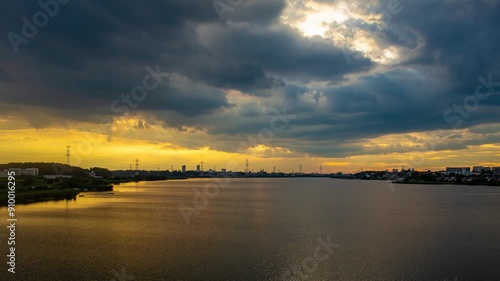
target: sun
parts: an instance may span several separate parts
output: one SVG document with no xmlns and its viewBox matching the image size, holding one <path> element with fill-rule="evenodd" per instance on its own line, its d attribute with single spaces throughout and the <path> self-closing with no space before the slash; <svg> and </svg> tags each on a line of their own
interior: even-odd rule
<svg viewBox="0 0 500 281">
<path fill-rule="evenodd" d="M 384 64 L 393 64 L 398 62 L 405 49 L 395 46 L 389 46 L 380 44 L 375 33 L 359 27 L 357 22 L 363 22 L 368 24 L 372 24 L 380 21 L 377 17 L 354 4 L 345 2 L 329 3 L 324 3 L 319 0 L 289 0 L 289 5 L 283 12 L 281 19 L 282 23 L 291 27 L 298 32 L 304 37 L 320 36 L 325 39 L 331 39 L 333 44 L 338 47 L 352 50 L 361 53 L 366 57 L 377 63 Z"/>
<path fill-rule="evenodd" d="M 324 37 L 326 32 L 329 30 L 329 26 L 334 22 L 339 23 L 343 22 L 349 18 L 349 11 L 345 3 L 341 3 L 335 6 L 330 5 L 310 1 L 312 2 L 306 3 L 308 11 L 303 21 L 297 23 L 296 27 L 306 36 L 314 36 L 318 35 Z"/>
</svg>

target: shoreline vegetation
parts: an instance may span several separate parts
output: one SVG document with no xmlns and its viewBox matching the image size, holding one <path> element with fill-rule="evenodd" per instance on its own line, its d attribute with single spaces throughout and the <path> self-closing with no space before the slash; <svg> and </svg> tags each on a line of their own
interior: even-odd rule
<svg viewBox="0 0 500 281">
<path fill-rule="evenodd" d="M 72 200 L 76 200 L 78 196 L 81 192 L 109 192 L 113 191 L 113 185 L 117 185 L 123 183 L 145 181 L 172 180 L 186 179 L 182 177 L 174 177 L 170 178 L 157 175 L 135 175 L 128 177 L 113 177 L 109 170 L 102 168 L 83 169 L 79 167 L 56 163 L 11 163 L 7 164 L 0 164 L 0 171 L 16 168 L 20 169 L 33 168 L 39 168 L 39 175 L 35 176 L 15 175 L 15 200 L 17 205 L 51 201 Z M 8 178 L 0 178 L 0 207 L 8 206 Z"/>
</svg>

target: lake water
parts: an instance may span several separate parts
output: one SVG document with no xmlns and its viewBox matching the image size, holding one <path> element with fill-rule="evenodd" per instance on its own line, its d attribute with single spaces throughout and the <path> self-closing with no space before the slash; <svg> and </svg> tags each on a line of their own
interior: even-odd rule
<svg viewBox="0 0 500 281">
<path fill-rule="evenodd" d="M 16 275 L 7 273 L 7 239 L 1 237 L 0 249 L 2 256 L 0 280 L 118 280 L 340 280 L 351 281 L 388 280 L 443 281 L 500 280 L 500 188 L 465 186 L 391 185 L 382 181 L 354 181 L 321 178 L 317 179 L 233 179 L 216 194 L 201 198 L 208 180 L 198 180 L 130 183 L 115 187 L 115 194 L 87 194 L 74 201 L 50 202 L 17 207 L 17 253 Z M 188 223 L 179 209 L 180 204 L 192 208 Z M 0 212 L 7 219 L 7 210 L 3 207 Z"/>
</svg>

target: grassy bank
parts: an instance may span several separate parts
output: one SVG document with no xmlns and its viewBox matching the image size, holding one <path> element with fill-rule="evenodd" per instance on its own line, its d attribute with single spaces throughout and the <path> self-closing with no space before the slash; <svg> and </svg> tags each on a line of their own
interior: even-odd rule
<svg viewBox="0 0 500 281">
<path fill-rule="evenodd" d="M 21 190 L 16 193 L 16 204 L 25 204 L 38 202 L 49 201 L 70 200 L 75 199 L 79 192 L 72 189 L 65 189 L 63 190 Z M 8 206 L 8 195 L 7 190 L 2 190 L 0 193 L 0 206 Z"/>
<path fill-rule="evenodd" d="M 89 191 L 93 192 L 110 191 L 114 190 L 112 185 L 103 180 L 83 178 L 85 179 L 45 179 L 41 176 L 35 177 L 21 177 L 23 176 L 15 178 L 16 190 L 16 204 L 24 204 L 47 201 L 70 200 L 74 200 L 80 191 Z M 8 206 L 8 184 L 7 179 L 0 179 L 0 206 Z"/>
</svg>

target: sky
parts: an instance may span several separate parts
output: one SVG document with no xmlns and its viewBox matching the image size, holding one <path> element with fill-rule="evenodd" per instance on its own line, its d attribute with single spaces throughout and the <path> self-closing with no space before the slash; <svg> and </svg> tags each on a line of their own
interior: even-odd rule
<svg viewBox="0 0 500 281">
<path fill-rule="evenodd" d="M 70 146 L 70 164 L 87 168 L 98 166 L 113 169 L 127 169 L 139 159 L 139 169 L 180 169 L 182 164 L 193 170 L 202 160 L 205 168 L 244 170 L 245 160 L 249 158 L 251 170 L 298 171 L 301 163 L 304 172 L 346 172 L 408 168 L 440 170 L 447 166 L 500 166 L 500 28 L 500 0 L 339 1 L 317 0 L 155 0 L 148 1 L 106 0 L 6 1 L 0 12 L 0 87 L 0 162 L 66 162 L 66 146 Z"/>
</svg>

